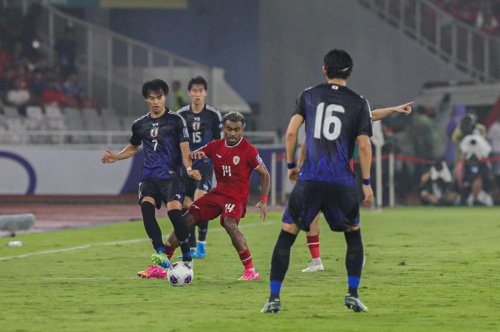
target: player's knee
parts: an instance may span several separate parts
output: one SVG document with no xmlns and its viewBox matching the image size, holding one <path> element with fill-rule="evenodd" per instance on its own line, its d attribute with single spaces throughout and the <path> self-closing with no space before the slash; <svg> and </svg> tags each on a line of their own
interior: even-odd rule
<svg viewBox="0 0 500 332">
<path fill-rule="evenodd" d="M 348 233 L 353 232 L 360 230 L 360 226 L 358 225 L 354 225 L 352 226 L 348 226 L 348 228 L 344 231 Z"/>
<path fill-rule="evenodd" d="M 141 199 L 140 204 L 141 202 L 141 209 L 143 206 L 147 206 L 152 205 L 154 209 L 155 208 L 157 204 L 154 198 L 149 196 L 145 196 Z"/>
<path fill-rule="evenodd" d="M 363 246 L 361 234 L 360 230 L 358 229 L 357 231 L 345 232 L 345 237 L 348 249 L 349 250 L 355 251 L 359 250 L 363 251 Z"/>
<path fill-rule="evenodd" d="M 183 210 L 186 209 L 186 210 L 190 208 L 193 203 L 193 200 L 188 196 L 186 196 L 183 203 Z"/>
<path fill-rule="evenodd" d="M 225 218 L 222 225 L 226 230 L 229 233 L 234 232 L 238 227 L 236 220 L 232 218 Z"/>
<path fill-rule="evenodd" d="M 183 219 L 187 226 L 190 227 L 194 227 L 196 223 L 195 217 L 188 211 L 188 212 L 183 215 Z"/>
<path fill-rule="evenodd" d="M 288 233 L 290 233 L 294 235 L 298 234 L 299 230 L 298 226 L 295 224 L 291 224 L 283 223 L 282 226 L 282 230 Z"/>
<path fill-rule="evenodd" d="M 141 212 L 145 220 L 149 221 L 149 219 L 154 219 L 155 217 L 155 204 L 149 201 L 144 201 L 144 199 L 141 203 Z"/>
</svg>

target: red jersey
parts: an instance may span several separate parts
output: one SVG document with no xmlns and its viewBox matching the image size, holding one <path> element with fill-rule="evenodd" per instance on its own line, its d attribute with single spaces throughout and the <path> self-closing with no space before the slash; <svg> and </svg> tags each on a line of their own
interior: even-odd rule
<svg viewBox="0 0 500 332">
<path fill-rule="evenodd" d="M 246 203 L 248 199 L 249 191 L 249 181 L 252 171 L 257 168 L 262 164 L 262 160 L 259 155 L 257 149 L 244 138 L 241 139 L 239 143 L 234 146 L 230 146 L 226 145 L 226 141 L 224 137 L 223 139 L 215 140 L 210 142 L 199 150 L 204 152 L 212 161 L 217 184 L 211 192 L 220 194 L 234 198 Z"/>
</svg>

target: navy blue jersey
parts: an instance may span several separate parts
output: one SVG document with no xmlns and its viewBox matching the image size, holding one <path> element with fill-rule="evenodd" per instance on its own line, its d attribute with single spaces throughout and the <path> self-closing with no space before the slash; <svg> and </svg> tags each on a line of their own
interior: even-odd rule
<svg viewBox="0 0 500 332">
<path fill-rule="evenodd" d="M 298 179 L 319 181 L 350 186 L 355 185 L 354 174 L 350 167 L 350 161 L 352 157 L 357 137 L 363 135 L 372 136 L 371 111 L 367 100 L 345 87 L 327 83 L 323 83 L 314 87 L 304 90 L 297 100 L 295 114 L 299 114 L 305 119 L 306 153 L 305 161 L 300 171 Z"/>
<path fill-rule="evenodd" d="M 191 109 L 191 105 L 187 105 L 176 112 L 185 119 L 189 133 L 190 148 L 191 152 L 197 150 L 212 141 L 221 138 L 222 122 L 222 118 L 220 112 L 212 106 L 205 104 L 205 106 L 201 112 L 195 114 Z M 194 161 L 194 167 L 198 163 L 202 162 L 202 160 Z"/>
<path fill-rule="evenodd" d="M 137 146 L 143 144 L 144 162 L 142 173 L 142 179 L 169 179 L 178 176 L 183 165 L 180 147 L 180 143 L 189 141 L 188 133 L 184 119 L 176 113 L 167 111 L 161 117 L 153 119 L 149 114 L 143 116 L 134 121 L 132 128 L 132 135 L 130 139 L 131 144 Z"/>
</svg>

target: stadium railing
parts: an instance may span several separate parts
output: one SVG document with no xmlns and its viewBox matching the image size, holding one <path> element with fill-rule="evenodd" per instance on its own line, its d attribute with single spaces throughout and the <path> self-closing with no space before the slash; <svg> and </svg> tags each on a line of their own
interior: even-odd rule
<svg viewBox="0 0 500 332">
<path fill-rule="evenodd" d="M 8 130 L 6 131 L 0 131 L 0 144 L 9 145 L 61 145 L 68 146 L 108 146 L 128 144 L 130 139 L 131 131 L 95 130 L 56 130 L 52 131 L 40 130 L 12 131 Z M 280 139 L 276 132 L 268 131 L 245 131 L 245 137 L 254 144 L 259 145 L 276 145 L 280 144 Z"/>
<path fill-rule="evenodd" d="M 489 34 L 475 27 L 462 22 L 449 13 L 443 10 L 430 0 L 358 0 L 358 2 L 407 36 L 417 41 L 432 53 L 452 64 L 458 69 L 481 82 L 493 83 L 500 82 L 500 38 Z"/>
</svg>

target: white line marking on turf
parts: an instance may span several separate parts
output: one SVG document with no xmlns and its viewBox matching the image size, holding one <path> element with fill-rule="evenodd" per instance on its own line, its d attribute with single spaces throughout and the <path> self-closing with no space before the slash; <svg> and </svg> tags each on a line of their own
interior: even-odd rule
<svg viewBox="0 0 500 332">
<path fill-rule="evenodd" d="M 130 244 L 142 242 L 150 240 L 146 238 L 142 238 L 140 239 L 135 239 L 118 241 L 88 244 L 78 246 L 59 249 L 49 250 L 12 256 L 0 257 L 0 261 L 4 261 L 14 259 L 18 259 L 27 258 L 35 256 L 54 254 L 73 251 L 79 250 L 83 250 L 95 247 L 112 246 L 124 244 Z M 240 228 L 251 228 L 261 226 L 265 226 L 274 225 L 278 222 L 272 221 L 267 221 L 265 222 L 255 223 L 253 224 L 241 225 Z M 212 232 L 219 232 L 225 229 L 221 227 L 211 231 Z"/>
</svg>

